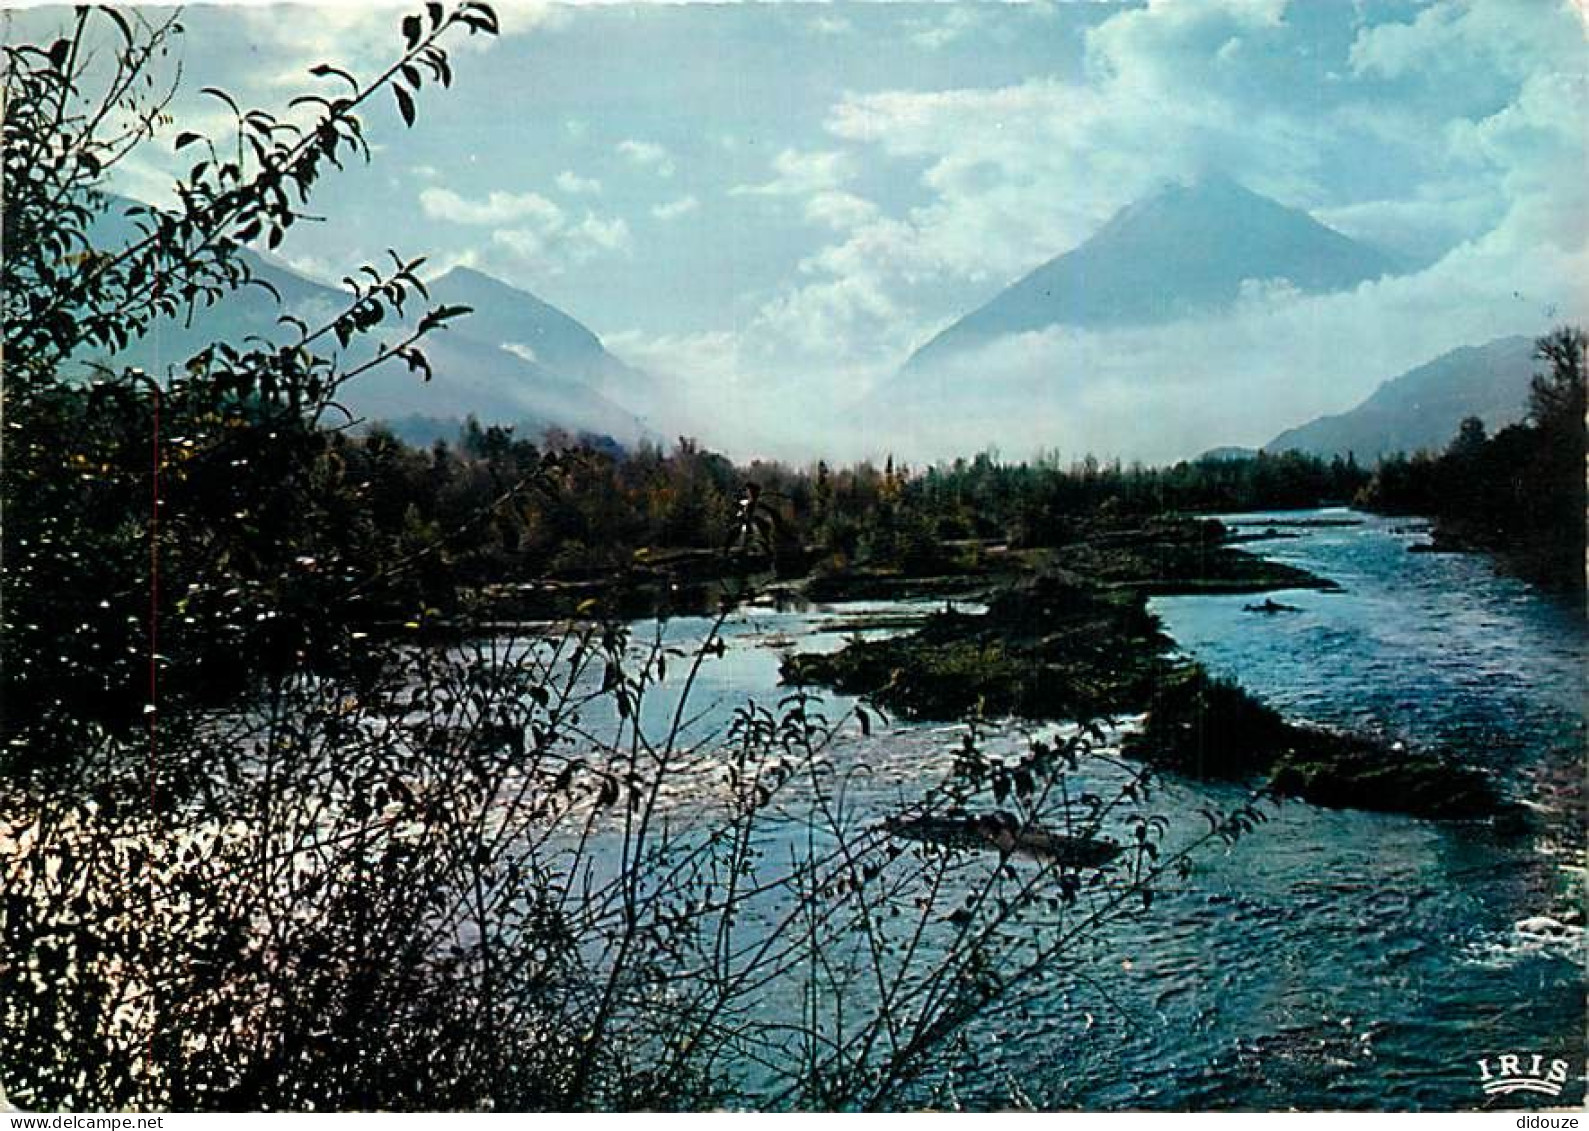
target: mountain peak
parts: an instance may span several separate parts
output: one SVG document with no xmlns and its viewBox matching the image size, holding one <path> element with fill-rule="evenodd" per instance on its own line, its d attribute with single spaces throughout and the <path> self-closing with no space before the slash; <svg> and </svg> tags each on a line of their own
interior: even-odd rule
<svg viewBox="0 0 1589 1131">
<path fill-rule="evenodd" d="M 444 291 L 466 289 L 473 291 L 492 293 L 504 296 L 515 295 L 541 302 L 537 296 L 504 280 L 469 266 L 460 264 L 452 267 L 428 284 L 432 289 L 439 288 Z"/>
<path fill-rule="evenodd" d="M 506 341 L 516 340 L 514 336 L 533 333 L 534 338 L 553 338 L 557 340 L 553 348 L 587 354 L 601 348 L 596 335 L 572 317 L 530 292 L 489 274 L 459 264 L 428 284 L 433 297 L 439 302 L 456 303 L 473 307 L 470 321 L 471 333 L 478 337 Z"/>
<path fill-rule="evenodd" d="M 1156 191 L 1143 198 L 1143 202 L 1165 198 L 1178 199 L 1238 200 L 1274 202 L 1250 189 L 1226 173 L 1218 171 L 1209 171 L 1198 175 L 1183 179 L 1165 179 Z"/>
<path fill-rule="evenodd" d="M 1165 226 L 1214 226 L 1222 229 L 1247 223 L 1256 215 L 1292 212 L 1278 202 L 1253 192 L 1224 174 L 1212 173 L 1187 181 L 1165 181 L 1158 189 L 1119 209 L 1082 247 L 1095 242 L 1122 239 L 1139 241 L 1144 237 L 1163 238 Z"/>
<path fill-rule="evenodd" d="M 1391 268 L 1389 257 L 1321 224 L 1307 213 L 1255 192 L 1223 173 L 1209 173 L 1186 182 L 1169 182 L 1155 192 L 1119 210 L 1083 247 L 1124 237 L 1134 242 L 1194 239 L 1194 249 L 1211 260 L 1223 250 L 1244 253 L 1246 261 L 1233 260 L 1229 265 L 1231 270 L 1255 272 L 1276 267 L 1289 269 L 1291 274 L 1272 276 L 1250 274 L 1246 277 L 1287 277 L 1308 273 L 1303 252 L 1343 252 L 1349 245 L 1365 260 L 1364 269 Z M 1208 236 L 1212 231 L 1239 244 L 1226 250 L 1214 245 Z"/>
<path fill-rule="evenodd" d="M 459 263 L 450 268 L 433 281 L 439 282 L 449 280 L 460 282 L 483 282 L 500 283 L 500 281 L 474 268 Z"/>
<path fill-rule="evenodd" d="M 907 363 L 907 369 L 938 360 L 1002 336 L 1064 325 L 1085 329 L 1159 324 L 1231 308 L 1248 280 L 1285 280 L 1305 294 L 1345 290 L 1399 270 L 1391 256 L 1322 225 L 1308 214 L 1250 190 L 1223 173 L 1211 173 L 1189 182 L 1171 183 L 1121 209 L 1087 241 L 1039 267 L 932 340 Z"/>
<path fill-rule="evenodd" d="M 601 393 L 626 399 L 650 386 L 649 380 L 608 353 L 595 333 L 568 314 L 530 292 L 475 268 L 458 265 L 428 284 L 432 297 L 437 302 L 469 306 L 473 313 L 460 323 L 472 337 L 496 344 L 553 371 L 580 379 Z"/>
</svg>

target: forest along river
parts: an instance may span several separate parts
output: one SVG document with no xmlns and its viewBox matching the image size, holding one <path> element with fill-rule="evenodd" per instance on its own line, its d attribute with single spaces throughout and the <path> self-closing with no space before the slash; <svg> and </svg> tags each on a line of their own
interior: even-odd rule
<svg viewBox="0 0 1589 1131">
<path fill-rule="evenodd" d="M 1333 510 L 1220 517 L 1255 539 L 1248 548 L 1340 583 L 1341 592 L 1285 591 L 1270 596 L 1289 611 L 1249 612 L 1252 596 L 1156 597 L 1151 606 L 1182 649 L 1294 719 L 1375 732 L 1422 749 L 1443 748 L 1493 772 L 1508 793 L 1539 807 L 1543 832 L 1519 833 L 1287 802 L 1258 831 L 1231 848 L 1204 855 L 1194 875 L 1138 919 L 1118 924 L 1088 948 L 1079 979 L 1069 979 L 1022 1021 L 978 1031 L 986 1056 L 1003 1065 L 961 1090 L 967 1101 L 1010 1104 L 1012 1083 L 1038 1106 L 1099 1108 L 1472 1108 L 1485 1106 L 1477 1061 L 1507 1053 L 1566 1058 L 1573 1074 L 1559 1103 L 1583 1100 L 1585 1012 L 1584 931 L 1550 927 L 1538 918 L 1582 903 L 1583 676 L 1589 635 L 1576 611 L 1496 572 L 1481 556 L 1408 553 L 1427 537 L 1418 524 Z M 747 697 L 775 707 L 781 653 L 839 647 L 845 633 L 885 615 L 942 606 L 941 600 L 818 607 L 796 612 L 753 609 L 724 626 L 728 652 L 703 667 L 691 704 L 702 728 L 720 726 Z M 864 738 L 852 724 L 831 752 L 836 764 L 869 766 L 859 798 L 883 814 L 943 770 L 961 727 L 889 725 Z M 1242 789 L 1169 779 L 1152 807 L 1193 828 L 1198 807 L 1238 803 Z M 672 675 L 645 715 L 663 728 L 683 678 Z M 708 621 L 682 617 L 667 624 L 667 636 L 684 646 L 703 637 Z M 1519 1092 L 1497 1103 L 1520 1107 L 1552 1101 Z M 836 719 L 852 701 L 828 694 L 825 712 Z M 637 641 L 656 631 L 649 622 L 635 625 Z"/>
</svg>

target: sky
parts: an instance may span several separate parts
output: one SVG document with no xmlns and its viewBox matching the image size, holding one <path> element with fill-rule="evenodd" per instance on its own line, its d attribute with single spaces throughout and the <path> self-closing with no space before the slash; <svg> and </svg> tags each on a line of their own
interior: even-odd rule
<svg viewBox="0 0 1589 1131">
<path fill-rule="evenodd" d="M 331 281 L 389 248 L 430 256 L 433 270 L 470 264 L 535 293 L 592 327 L 615 354 L 656 374 L 691 427 L 733 451 L 866 450 L 897 443 L 927 456 L 994 443 L 1011 455 L 1042 449 L 1170 460 L 1222 443 L 1255 444 L 1320 412 L 1344 410 L 1386 379 L 1447 349 L 1584 315 L 1589 262 L 1585 13 L 1571 0 L 1479 0 L 1429 4 L 1391 0 L 1156 0 L 1146 3 L 498 4 L 504 36 L 457 41 L 453 89 L 425 92 L 412 130 L 384 103 L 369 117 L 374 162 L 326 180 L 313 203 L 327 222 L 293 232 L 280 253 L 297 270 Z M 851 412 L 925 340 L 1032 268 L 1081 242 L 1121 207 L 1164 184 L 1216 171 L 1416 264 L 1412 273 L 1330 297 L 1261 289 L 1227 315 L 1149 331 L 1031 335 L 987 360 L 1025 375 L 1018 420 L 941 421 L 901 441 Z M 183 15 L 182 82 L 171 129 L 225 129 L 225 115 L 198 88 L 220 84 L 246 104 L 274 107 L 328 83 L 305 74 L 318 61 L 372 75 L 400 48 L 401 5 L 190 6 Z M 167 140 L 140 151 L 119 170 L 119 188 L 150 200 L 167 191 L 176 159 Z M 62 18 L 61 8 L 9 13 L 13 38 Z"/>
</svg>

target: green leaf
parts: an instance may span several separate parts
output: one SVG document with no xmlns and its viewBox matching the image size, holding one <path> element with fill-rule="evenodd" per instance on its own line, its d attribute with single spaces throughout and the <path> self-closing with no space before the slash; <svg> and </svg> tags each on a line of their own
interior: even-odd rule
<svg viewBox="0 0 1589 1131">
<path fill-rule="evenodd" d="M 179 134 L 175 141 L 174 150 L 179 151 L 189 145 L 203 140 L 202 135 L 191 131 L 187 131 Z"/>
<path fill-rule="evenodd" d="M 199 93 L 209 95 L 223 101 L 236 115 L 241 116 L 241 111 L 237 102 L 225 91 L 215 87 L 203 87 Z"/>
<path fill-rule="evenodd" d="M 406 90 L 398 85 L 393 87 L 400 113 L 407 126 L 412 127 L 415 120 L 415 107 L 412 95 Z"/>
<path fill-rule="evenodd" d="M 421 319 L 418 329 L 421 334 L 427 333 L 450 320 L 473 313 L 473 308 L 461 305 L 442 305 L 426 313 Z"/>
<path fill-rule="evenodd" d="M 333 75 L 346 81 L 356 93 L 359 89 L 357 80 L 348 72 L 330 64 L 320 64 L 310 68 L 309 73 L 315 77 L 324 77 Z"/>
<path fill-rule="evenodd" d="M 416 15 L 410 15 L 402 21 L 402 31 L 409 49 L 413 49 L 421 40 L 423 33 L 421 19 Z"/>
</svg>

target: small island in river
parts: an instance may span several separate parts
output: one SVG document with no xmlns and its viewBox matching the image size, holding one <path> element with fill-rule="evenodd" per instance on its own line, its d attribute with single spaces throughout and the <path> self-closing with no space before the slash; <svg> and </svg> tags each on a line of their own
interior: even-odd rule
<svg viewBox="0 0 1589 1131">
<path fill-rule="evenodd" d="M 1484 818 L 1512 812 L 1487 775 L 1444 752 L 1414 752 L 1379 739 L 1285 719 L 1233 683 L 1213 677 L 1200 664 L 1180 656 L 1146 605 L 1149 594 L 1254 593 L 1282 589 L 1335 590 L 1334 582 L 1233 547 L 1225 525 L 1212 520 L 1157 518 L 1121 528 L 1101 529 L 1067 545 L 1019 559 L 1020 570 L 961 581 L 967 588 L 984 587 L 986 612 L 941 611 L 912 631 L 882 639 L 852 641 L 833 654 L 799 653 L 786 658 L 783 671 L 788 682 L 830 687 L 910 719 L 953 720 L 977 713 L 1041 720 L 1085 721 L 1104 716 L 1143 714 L 1143 724 L 1123 741 L 1124 754 L 1176 773 L 1201 778 L 1263 781 L 1272 793 L 1321 805 L 1373 809 L 1439 819 Z M 824 578 L 824 593 L 843 592 L 842 577 Z"/>
</svg>

